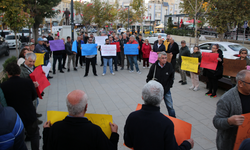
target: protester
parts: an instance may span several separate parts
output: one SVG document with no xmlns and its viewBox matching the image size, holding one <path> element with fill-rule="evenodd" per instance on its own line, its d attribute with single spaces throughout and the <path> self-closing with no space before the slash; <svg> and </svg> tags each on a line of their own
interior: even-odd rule
<svg viewBox="0 0 250 150">
<path fill-rule="evenodd" d="M 25 57 L 26 53 L 30 52 L 27 48 L 23 48 L 20 53 L 19 55 L 19 59 L 18 59 L 17 63 L 19 66 L 25 62 Z"/>
<path fill-rule="evenodd" d="M 75 72 L 76 71 L 77 71 L 75 64 L 75 62 L 76 52 L 72 51 L 73 49 L 72 48 L 71 39 L 68 35 L 67 39 L 67 43 L 65 45 L 65 50 L 68 57 L 68 65 L 67 63 L 68 67 L 68 72 L 70 72 L 70 64 L 72 60 L 72 64 Z"/>
<path fill-rule="evenodd" d="M 188 88 L 191 90 L 196 91 L 200 90 L 199 89 L 199 72 L 200 68 L 198 68 L 198 73 L 190 72 L 191 79 L 192 83 L 192 86 Z M 200 50 L 198 46 L 195 46 L 193 50 L 193 54 L 192 52 L 191 57 L 199 58 L 198 59 L 200 65 L 201 59 L 201 55 Z"/>
<path fill-rule="evenodd" d="M 178 44 L 174 41 L 174 38 L 170 37 L 170 45 L 169 43 L 167 53 L 172 53 L 173 55 L 172 56 L 171 63 L 173 67 L 174 71 L 175 70 L 176 62 L 176 57 L 179 52 L 179 48 Z"/>
<path fill-rule="evenodd" d="M 65 50 L 62 50 L 62 69 L 66 69 L 65 66 L 67 56 L 66 52 L 66 48 Z M 65 39 L 63 37 L 62 39 L 64 43 L 65 46 Z"/>
<path fill-rule="evenodd" d="M 80 62 L 79 62 L 81 66 L 82 69 L 83 67 L 83 56 L 81 56 L 81 44 L 85 44 L 83 43 L 85 42 L 81 41 L 81 36 L 79 36 L 78 35 L 77 40 L 74 41 L 72 47 L 73 50 L 76 51 L 77 51 L 76 58 L 76 69 L 78 65 L 78 57 L 79 59 Z"/>
<path fill-rule="evenodd" d="M 203 70 L 204 74 L 208 79 L 208 85 L 209 91 L 204 95 L 210 96 L 212 98 L 218 97 L 217 96 L 218 82 L 219 79 L 222 78 L 223 72 L 223 56 L 222 52 L 219 48 L 219 46 L 220 45 L 216 44 L 212 46 L 212 52 L 210 53 L 218 53 L 219 55 L 217 59 L 218 61 L 217 65 L 216 70 L 205 69 Z"/>
<path fill-rule="evenodd" d="M 155 41 L 153 45 L 153 49 L 156 45 L 156 48 L 159 40 L 160 39 L 162 39 L 161 35 L 158 35 L 158 40 Z"/>
<path fill-rule="evenodd" d="M 48 65 L 50 61 L 49 60 L 51 56 L 51 53 L 50 44 L 49 44 L 47 39 L 45 38 L 43 38 L 43 42 L 44 40 L 43 45 L 46 49 L 46 52 L 44 56 L 44 66 L 47 66 Z M 49 74 L 48 72 L 47 78 L 49 79 L 53 78 L 53 77 L 49 75 Z"/>
<path fill-rule="evenodd" d="M 88 33 L 86 31 L 85 33 L 84 40 L 83 38 L 84 43 L 87 43 L 89 38 L 88 35 Z M 94 40 L 93 38 L 92 40 Z M 93 41 L 92 42 L 93 44 Z"/>
<path fill-rule="evenodd" d="M 148 39 L 145 39 L 145 43 L 142 44 L 142 50 L 141 50 L 143 54 L 143 68 L 146 68 L 146 63 L 148 68 L 149 68 L 149 58 L 150 52 L 152 49 L 151 50 L 151 45 L 149 43 Z"/>
<path fill-rule="evenodd" d="M 33 52 L 34 52 L 35 48 L 35 44 L 32 42 L 30 42 L 29 45 L 29 50 Z"/>
<path fill-rule="evenodd" d="M 163 41 L 160 37 L 158 40 L 158 43 L 157 41 L 155 45 L 154 43 L 153 50 L 153 51 L 158 53 L 164 51 L 165 51 L 165 47 L 163 43 Z"/>
<path fill-rule="evenodd" d="M 25 145 L 24 138 L 24 126 L 21 119 L 14 109 L 11 107 L 3 107 L 0 102 L 0 123 L 1 121 L 0 128 L 0 149 L 3 150 L 27 150 L 26 143 Z"/>
<path fill-rule="evenodd" d="M 26 135 L 30 138 L 31 144 L 31 149 L 34 150 L 39 150 L 39 130 L 37 120 L 36 111 L 32 101 L 36 100 L 37 96 L 36 90 L 33 82 L 29 79 L 19 77 L 20 75 L 20 70 L 19 66 L 15 63 L 9 63 L 6 67 L 5 69 L 8 75 L 9 79 L 1 84 L 1 87 L 3 91 L 4 95 L 6 99 L 7 105 L 14 108 L 22 120 L 26 133 Z M 32 55 L 36 55 L 33 53 L 29 53 L 25 55 L 27 56 L 28 54 Z"/>
<path fill-rule="evenodd" d="M 138 66 L 137 61 L 137 55 L 128 55 L 129 62 L 130 64 L 130 69 L 132 70 L 128 71 L 131 73 L 134 72 L 133 64 L 135 64 L 136 71 L 138 74 L 142 74 L 141 73 Z M 129 44 L 139 44 L 135 41 L 135 37 L 133 36 L 134 35 L 130 36 L 130 40 L 126 43 Z M 139 45 L 138 48 L 139 50 Z"/>
<path fill-rule="evenodd" d="M 34 53 L 46 53 L 47 51 L 47 50 L 43 45 L 44 41 L 43 38 L 39 37 L 41 38 L 38 38 L 38 43 L 35 47 Z"/>
<path fill-rule="evenodd" d="M 249 66 L 250 66 L 250 60 L 247 58 L 248 54 L 248 50 L 245 48 L 241 48 L 243 49 L 240 49 L 239 53 L 240 57 L 236 59 L 239 60 L 246 60 L 246 67 Z M 236 83 L 235 77 L 231 77 L 232 88 L 233 87 L 237 84 Z"/>
<path fill-rule="evenodd" d="M 51 32 L 49 32 L 48 35 L 47 39 L 48 41 L 53 40 L 55 39 L 51 36 Z M 32 41 L 31 40 L 31 42 L 32 42 Z"/>
<path fill-rule="evenodd" d="M 60 73 L 64 73 L 64 71 L 62 69 L 62 63 L 61 65 L 62 61 L 62 54 L 64 50 L 60 50 L 58 51 L 53 51 L 53 74 L 56 74 L 55 70 L 56 72 L 56 69 L 55 68 L 57 60 L 58 60 L 58 68 L 60 71 Z M 59 37 L 57 36 L 55 36 L 54 40 L 59 40 Z"/>
<path fill-rule="evenodd" d="M 35 44 L 35 42 L 34 38 L 31 38 L 30 41 L 31 42 Z"/>
<path fill-rule="evenodd" d="M 140 47 L 139 51 L 139 55 L 137 55 L 137 59 L 139 62 L 139 66 L 141 62 L 141 58 L 142 60 L 143 58 L 142 54 L 143 56 L 142 50 L 142 46 L 144 42 L 143 38 L 142 40 L 142 36 L 143 35 L 139 34 L 138 42 Z"/>
<path fill-rule="evenodd" d="M 118 60 L 117 55 L 116 56 L 112 56 L 113 63 L 109 63 L 109 65 L 110 65 L 114 64 L 115 68 L 114 66 L 116 72 L 117 70 L 118 72 L 117 65 L 118 61 L 117 63 Z M 109 36 L 109 44 L 114 43 L 112 36 Z"/>
<path fill-rule="evenodd" d="M 130 33 L 127 29 L 126 34 L 126 40 L 129 41 L 130 37 Z"/>
<path fill-rule="evenodd" d="M 174 124 L 170 119 L 160 112 L 160 104 L 163 98 L 164 90 L 161 84 L 155 81 L 151 80 L 143 87 L 142 92 L 142 98 L 144 102 L 142 106 L 141 110 L 135 111 L 130 114 L 127 119 L 125 124 L 124 131 L 124 142 L 126 146 L 135 150 L 164 150 L 162 149 L 177 150 L 179 149 L 184 150 L 189 150 L 193 147 L 194 143 L 193 139 L 185 140 L 179 147 L 176 141 L 174 133 Z M 172 67 L 171 64 L 168 65 Z"/>
<path fill-rule="evenodd" d="M 0 105 L 3 105 L 1 106 L 6 107 L 7 106 L 6 99 L 5 100 L 4 94 L 1 88 L 0 89 Z M 1 86 L 1 85 L 0 84 L 0 86 Z"/>
<path fill-rule="evenodd" d="M 58 149 L 62 150 L 77 149 L 100 150 L 117 150 L 117 145 L 119 138 L 119 134 L 117 133 L 118 127 L 116 124 L 109 123 L 111 130 L 111 136 L 109 140 L 100 127 L 94 124 L 85 117 L 84 117 L 88 107 L 88 102 L 87 96 L 85 92 L 80 90 L 74 90 L 67 95 L 66 102 L 69 114 L 64 120 L 56 122 L 51 127 L 50 120 L 44 124 L 43 139 L 44 143 L 43 150 L 54 150 Z"/>
<path fill-rule="evenodd" d="M 106 75 L 106 71 L 107 63 L 112 64 L 112 56 L 103 56 L 104 65 L 103 66 L 103 75 L 102 73 L 103 76 Z M 115 74 L 113 71 L 113 66 L 111 65 L 109 65 L 110 72 L 112 75 L 116 75 Z M 105 45 L 110 45 L 109 40 L 110 39 L 105 39 Z"/>
<path fill-rule="evenodd" d="M 170 35 L 167 35 L 167 39 L 164 41 L 164 45 L 166 49 L 167 52 L 168 50 L 168 46 L 170 43 Z"/>
<path fill-rule="evenodd" d="M 98 49 L 100 53 L 101 58 L 100 56 L 101 61 L 101 65 L 99 66 L 103 66 L 103 56 L 101 54 L 100 47 L 99 45 L 99 49 Z M 102 33 L 101 32 L 101 36 L 106 36 L 106 34 Z"/>
<path fill-rule="evenodd" d="M 179 56 L 178 60 L 179 70 L 181 78 L 182 79 L 178 82 L 182 84 L 180 85 L 185 85 L 187 84 L 186 77 L 186 71 L 181 69 L 182 57 L 183 56 L 188 56 L 188 57 L 190 56 L 190 52 L 188 47 L 186 45 L 186 41 L 184 40 L 181 41 L 181 46 L 182 46 L 179 51 Z"/>
<path fill-rule="evenodd" d="M 87 55 L 85 56 L 86 60 L 86 64 L 85 73 L 84 77 L 87 77 L 88 76 L 89 68 L 90 62 L 92 66 L 92 69 L 94 76 L 98 76 L 96 70 L 96 65 L 95 67 L 96 64 L 95 55 Z M 88 38 L 88 43 L 85 44 L 94 44 L 92 42 L 92 38 Z"/>
<path fill-rule="evenodd" d="M 117 54 L 116 52 L 117 60 L 117 65 L 120 66 L 121 66 L 121 57 L 120 50 L 119 52 L 120 46 L 119 49 L 117 47 Z M 115 35 L 115 39 L 114 42 L 119 42 L 120 39 L 119 39 L 117 35 Z M 121 36 L 121 35 L 120 34 L 120 36 Z M 118 71 L 118 70 L 117 69 L 117 71 Z"/>
<path fill-rule="evenodd" d="M 237 132 L 239 126 L 243 124 L 245 117 L 240 114 L 243 114 L 250 113 L 250 106 L 249 108 L 250 103 L 249 98 L 250 100 L 250 71 L 248 70 L 242 70 L 237 74 L 236 79 L 237 83 L 236 87 L 232 88 L 228 91 L 222 95 L 217 104 L 216 114 L 213 119 L 213 123 L 215 127 L 217 130 L 217 137 L 216 139 L 217 149 L 222 150 L 233 150 Z"/>
<path fill-rule="evenodd" d="M 129 41 L 126 40 L 126 36 L 127 35 L 123 34 L 121 39 L 119 40 L 120 44 L 120 48 L 121 52 L 120 51 L 121 63 L 121 70 L 125 69 L 124 68 L 124 61 L 125 57 L 124 52 L 124 44 L 125 44 Z M 129 68 L 128 58 L 127 61 L 127 68 Z"/>
</svg>

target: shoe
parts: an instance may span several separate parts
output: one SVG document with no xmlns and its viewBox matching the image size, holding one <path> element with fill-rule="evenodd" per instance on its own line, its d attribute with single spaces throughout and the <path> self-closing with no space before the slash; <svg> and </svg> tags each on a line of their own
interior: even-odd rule
<svg viewBox="0 0 250 150">
<path fill-rule="evenodd" d="M 102 76 L 105 76 L 105 73 L 103 73 Z"/>
<path fill-rule="evenodd" d="M 54 70 L 53 73 L 54 74 L 56 74 Z"/>
<path fill-rule="evenodd" d="M 123 66 L 120 70 L 124 70 Z"/>
<path fill-rule="evenodd" d="M 67 69 L 64 67 L 62 67 L 62 69 Z"/>
<path fill-rule="evenodd" d="M 141 74 L 141 72 L 139 71 L 136 72 L 139 74 Z"/>
<path fill-rule="evenodd" d="M 131 70 L 128 72 L 132 73 L 135 71 Z"/>
<path fill-rule="evenodd" d="M 208 91 L 208 92 L 204 94 L 207 96 L 211 96 L 212 94 L 212 92 Z"/>
<path fill-rule="evenodd" d="M 49 73 L 52 73 L 52 71 L 49 71 Z"/>
<path fill-rule="evenodd" d="M 112 73 L 112 75 L 115 75 L 115 73 Z"/>
<path fill-rule="evenodd" d="M 94 74 L 94 76 L 99 76 L 96 74 Z"/>
<path fill-rule="evenodd" d="M 37 118 L 37 122 L 39 125 L 43 123 L 43 121 L 42 121 L 38 119 Z"/>
<path fill-rule="evenodd" d="M 54 78 L 51 76 L 46 77 L 49 79 Z"/>
<path fill-rule="evenodd" d="M 78 68 L 77 65 L 76 68 Z"/>
<path fill-rule="evenodd" d="M 186 85 L 188 83 L 186 82 L 182 82 L 181 85 Z"/>
<path fill-rule="evenodd" d="M 201 90 L 197 87 L 196 87 L 192 90 L 195 91 Z"/>
<path fill-rule="evenodd" d="M 119 72 L 118 71 L 117 68 L 115 71 Z"/>
<path fill-rule="evenodd" d="M 182 83 L 183 81 L 184 80 L 180 80 L 179 83 Z"/>
<path fill-rule="evenodd" d="M 37 118 L 41 117 L 43 115 L 41 114 L 36 113 Z"/>
<path fill-rule="evenodd" d="M 76 67 L 75 69 L 74 67 L 74 71 L 77 71 Z"/>
<path fill-rule="evenodd" d="M 143 66 L 144 69 L 147 67 Z"/>
<path fill-rule="evenodd" d="M 103 64 L 99 65 L 102 66 L 103 66 Z"/>
<path fill-rule="evenodd" d="M 129 68 L 126 69 L 129 70 Z"/>
<path fill-rule="evenodd" d="M 194 86 L 192 86 L 188 88 L 190 89 L 188 90 L 193 90 L 194 88 Z"/>
<path fill-rule="evenodd" d="M 87 77 L 89 75 L 84 75 L 84 77 Z"/>
<path fill-rule="evenodd" d="M 68 69 L 68 72 L 70 72 L 70 69 Z"/>
<path fill-rule="evenodd" d="M 214 94 L 213 94 L 209 97 L 212 98 L 216 98 L 218 96 Z"/>
<path fill-rule="evenodd" d="M 60 73 L 64 73 L 63 69 L 62 71 L 61 69 Z"/>
<path fill-rule="evenodd" d="M 151 67 L 146 67 L 149 68 Z"/>
</svg>

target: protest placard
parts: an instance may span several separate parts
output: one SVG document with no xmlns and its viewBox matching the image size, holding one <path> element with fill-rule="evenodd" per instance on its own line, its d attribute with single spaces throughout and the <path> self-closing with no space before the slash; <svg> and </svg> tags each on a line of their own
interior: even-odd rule
<svg viewBox="0 0 250 150">
<path fill-rule="evenodd" d="M 107 37 L 109 36 L 96 36 L 95 39 L 95 43 L 98 45 L 105 45 L 105 39 L 109 38 Z"/>
<path fill-rule="evenodd" d="M 40 65 L 43 65 L 44 63 L 44 57 L 45 53 L 35 53 L 36 57 L 36 62 L 35 60 L 34 66 L 36 67 Z"/>
<path fill-rule="evenodd" d="M 173 54 L 171 53 L 167 53 L 167 62 L 170 63 L 171 63 Z"/>
<path fill-rule="evenodd" d="M 118 42 L 109 43 L 112 45 L 116 45 L 116 52 L 120 52 L 120 43 Z"/>
<path fill-rule="evenodd" d="M 245 139 L 250 138 L 250 113 L 246 113 L 248 114 L 242 114 L 245 118 L 243 124 L 239 126 L 238 125 L 238 129 L 235 142 L 234 146 L 234 150 L 238 150 L 240 146 L 240 145 Z"/>
<path fill-rule="evenodd" d="M 192 72 L 197 73 L 198 71 L 199 64 L 197 63 L 199 63 L 198 58 L 183 56 L 181 56 L 182 60 L 181 66 L 181 70 L 189 71 Z"/>
<path fill-rule="evenodd" d="M 250 70 L 250 66 L 247 66 L 247 70 Z"/>
<path fill-rule="evenodd" d="M 217 57 L 218 59 L 219 55 L 218 53 L 212 53 L 202 52 L 202 56 L 201 63 L 200 67 L 212 70 L 216 70 L 216 69 L 218 62 Z"/>
<path fill-rule="evenodd" d="M 30 75 L 30 79 L 31 78 L 33 82 L 38 82 L 39 86 L 36 89 L 37 93 L 39 98 L 42 99 L 42 98 L 41 94 L 46 87 L 50 85 L 50 83 L 45 75 L 45 74 L 42 69 L 42 66 L 38 66 Z"/>
<path fill-rule="evenodd" d="M 150 63 L 155 63 L 158 59 L 158 54 L 155 52 L 150 51 L 149 60 Z"/>
<path fill-rule="evenodd" d="M 112 119 L 112 115 L 100 114 L 90 114 L 86 113 L 84 116 L 90 121 L 94 124 L 98 125 L 109 139 L 111 135 L 111 129 L 109 123 L 109 122 L 113 123 Z M 54 124 L 55 122 L 63 120 L 68 114 L 68 112 L 58 111 L 47 111 L 47 118 L 48 122 L 50 119 L 51 124 Z"/>
<path fill-rule="evenodd" d="M 63 40 L 50 40 L 49 43 L 50 43 L 50 47 L 51 51 L 54 51 L 65 50 L 65 46 Z"/>
<path fill-rule="evenodd" d="M 42 66 L 43 72 L 44 72 L 46 77 L 47 77 L 51 67 L 51 63 L 50 62 L 46 65 L 48 66 Z"/>
<path fill-rule="evenodd" d="M 139 53 L 139 51 L 138 46 L 140 45 L 136 44 L 124 44 L 124 54 L 127 55 L 138 55 Z"/>
<path fill-rule="evenodd" d="M 101 45 L 101 55 L 104 56 L 116 56 L 116 45 Z"/>
<path fill-rule="evenodd" d="M 91 55 L 97 55 L 97 44 L 81 44 L 82 49 L 81 50 L 82 56 Z"/>
<path fill-rule="evenodd" d="M 223 61 L 223 75 L 227 76 L 236 77 L 237 73 L 240 71 L 245 69 L 247 63 L 246 60 L 240 60 L 228 59 L 224 58 Z"/>
</svg>

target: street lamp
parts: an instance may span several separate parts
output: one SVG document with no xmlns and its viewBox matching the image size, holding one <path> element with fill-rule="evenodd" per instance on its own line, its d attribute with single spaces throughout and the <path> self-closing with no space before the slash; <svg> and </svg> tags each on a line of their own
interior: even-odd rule
<svg viewBox="0 0 250 150">
<path fill-rule="evenodd" d="M 125 6 L 125 8 L 128 8 L 128 26 L 127 30 L 129 30 L 129 6 Z"/>
<path fill-rule="evenodd" d="M 71 0 L 71 33 L 72 41 L 74 41 L 74 22 L 73 15 L 74 11 L 73 6 L 73 0 Z"/>
</svg>

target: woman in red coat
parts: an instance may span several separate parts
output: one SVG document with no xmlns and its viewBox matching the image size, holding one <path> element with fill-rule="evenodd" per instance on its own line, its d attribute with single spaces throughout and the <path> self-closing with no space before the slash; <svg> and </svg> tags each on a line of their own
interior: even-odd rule
<svg viewBox="0 0 250 150">
<path fill-rule="evenodd" d="M 152 49 L 151 50 L 151 45 L 149 43 L 148 39 L 145 39 L 145 44 L 144 42 L 142 46 L 143 60 L 143 68 L 145 68 L 145 63 L 147 63 L 147 67 L 149 68 L 149 56 L 150 52 Z"/>
</svg>

